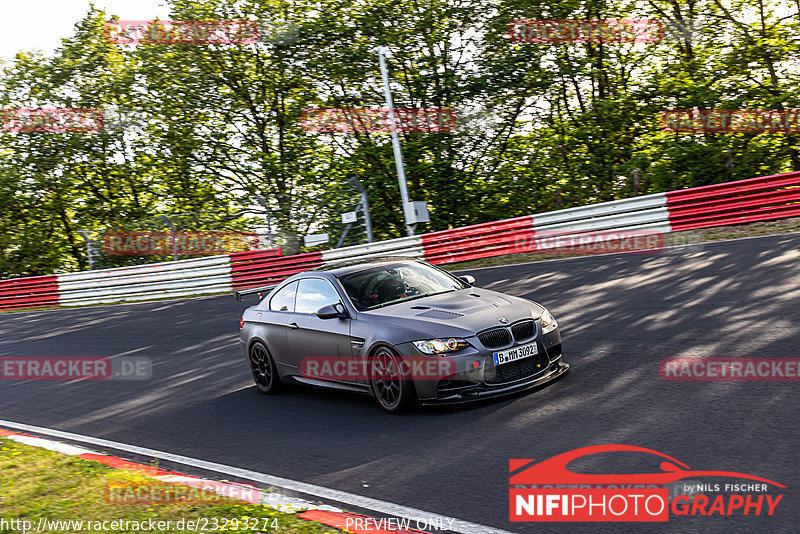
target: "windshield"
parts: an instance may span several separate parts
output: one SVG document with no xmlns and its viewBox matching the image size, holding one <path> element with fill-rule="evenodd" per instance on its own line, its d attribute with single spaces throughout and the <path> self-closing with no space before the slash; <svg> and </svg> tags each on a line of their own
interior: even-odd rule
<svg viewBox="0 0 800 534">
<path fill-rule="evenodd" d="M 420 263 L 397 263 L 368 269 L 339 277 L 341 283 L 354 305 L 359 311 L 363 311 L 421 297 L 458 290 L 468 286 L 454 276 L 433 267 Z"/>
</svg>

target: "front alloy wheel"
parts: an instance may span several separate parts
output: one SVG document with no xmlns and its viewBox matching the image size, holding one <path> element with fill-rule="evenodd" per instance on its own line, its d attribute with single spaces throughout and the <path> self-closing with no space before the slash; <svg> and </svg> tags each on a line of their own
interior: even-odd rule
<svg viewBox="0 0 800 534">
<path fill-rule="evenodd" d="M 387 347 L 381 347 L 375 353 L 372 360 L 371 384 L 373 392 L 381 408 L 390 413 L 399 413 L 416 404 L 416 392 L 411 377 L 406 375 L 400 365 L 402 361 L 400 357 Z"/>
</svg>

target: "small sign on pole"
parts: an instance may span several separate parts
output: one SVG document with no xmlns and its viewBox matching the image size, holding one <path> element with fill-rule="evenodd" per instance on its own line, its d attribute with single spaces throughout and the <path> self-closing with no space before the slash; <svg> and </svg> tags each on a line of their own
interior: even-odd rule
<svg viewBox="0 0 800 534">
<path fill-rule="evenodd" d="M 355 223 L 357 220 L 357 212 L 353 211 L 351 212 L 347 212 L 342 214 L 341 217 L 342 221 L 344 224 L 348 224 Z"/>
<path fill-rule="evenodd" d="M 427 202 L 423 201 L 413 201 L 407 203 L 404 205 L 406 220 L 411 224 L 430 222 L 430 218 L 427 206 Z"/>
</svg>

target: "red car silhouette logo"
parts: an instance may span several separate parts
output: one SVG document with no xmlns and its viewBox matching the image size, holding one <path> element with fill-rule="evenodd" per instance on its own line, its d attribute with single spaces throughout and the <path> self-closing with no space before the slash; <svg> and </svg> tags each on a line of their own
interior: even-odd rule
<svg viewBox="0 0 800 534">
<path fill-rule="evenodd" d="M 654 484 L 663 485 L 687 478 L 700 477 L 723 477 L 740 478 L 767 483 L 782 488 L 786 486 L 764 478 L 737 472 L 709 470 L 694 470 L 682 462 L 663 453 L 651 449 L 635 446 L 619 444 L 610 444 L 585 447 L 566 452 L 537 463 L 510 477 L 510 485 L 540 484 Z M 598 453 L 618 451 L 642 452 L 659 456 L 667 460 L 660 463 L 661 472 L 634 474 L 582 474 L 568 470 L 567 465 L 575 459 Z M 510 460 L 510 472 L 514 470 L 535 460 L 527 460 Z"/>
</svg>

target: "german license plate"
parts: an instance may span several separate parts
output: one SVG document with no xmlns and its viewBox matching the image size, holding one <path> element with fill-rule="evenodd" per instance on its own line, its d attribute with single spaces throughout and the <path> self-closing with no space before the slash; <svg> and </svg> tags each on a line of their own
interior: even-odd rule
<svg viewBox="0 0 800 534">
<path fill-rule="evenodd" d="M 534 342 L 498 352 L 493 352 L 493 357 L 495 366 L 501 365 L 507 363 L 528 357 L 533 356 L 538 354 L 538 348 L 537 343 Z"/>
</svg>

